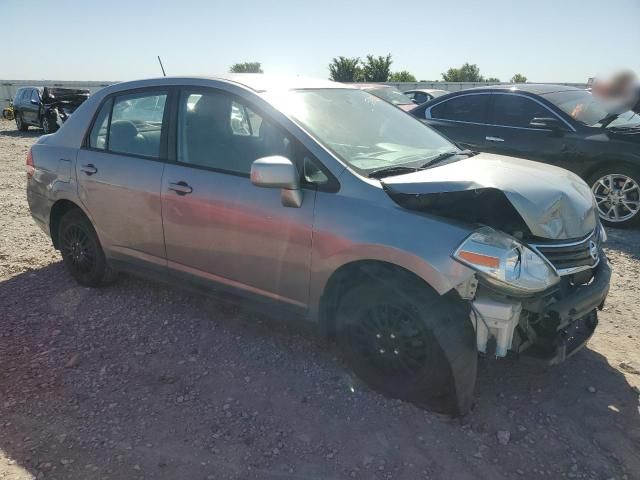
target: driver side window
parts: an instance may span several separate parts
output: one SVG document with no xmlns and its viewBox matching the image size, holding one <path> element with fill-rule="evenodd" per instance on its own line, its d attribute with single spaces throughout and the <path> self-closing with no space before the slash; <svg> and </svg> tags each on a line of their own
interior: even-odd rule
<svg viewBox="0 0 640 480">
<path fill-rule="evenodd" d="M 244 101 L 225 92 L 214 90 L 182 90 L 180 97 L 178 124 L 178 161 L 184 163 L 248 176 L 254 161 L 265 156 L 280 155 L 293 160 L 293 142 L 278 125 L 257 113 Z"/>
</svg>

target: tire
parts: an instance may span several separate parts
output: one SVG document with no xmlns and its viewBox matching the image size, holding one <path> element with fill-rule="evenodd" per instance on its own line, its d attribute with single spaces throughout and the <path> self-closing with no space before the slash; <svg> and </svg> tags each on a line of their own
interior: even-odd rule
<svg viewBox="0 0 640 480">
<path fill-rule="evenodd" d="M 23 132 L 28 130 L 28 124 L 25 123 L 22 116 L 22 113 L 16 112 L 15 116 L 16 126 L 19 131 L 23 131 Z"/>
<path fill-rule="evenodd" d="M 115 279 L 116 274 L 108 264 L 96 233 L 91 223 L 82 211 L 78 209 L 73 209 L 64 214 L 60 222 L 58 232 L 58 243 L 66 269 L 81 286 L 96 287 L 109 283 Z"/>
<path fill-rule="evenodd" d="M 588 183 L 595 197 L 601 221 L 608 227 L 621 228 L 627 228 L 640 223 L 640 169 L 622 164 L 614 164 L 609 167 L 598 170 L 588 178 Z M 615 188 L 609 187 L 612 182 Z"/>
<path fill-rule="evenodd" d="M 370 281 L 353 287 L 343 295 L 337 310 L 337 338 L 342 353 L 356 374 L 373 389 L 387 396 L 408 401 L 438 412 L 454 415 L 463 415 L 471 408 L 477 373 L 477 355 L 475 331 L 469 318 L 470 306 L 455 296 L 441 296 L 417 279 L 398 278 L 387 281 Z"/>
</svg>

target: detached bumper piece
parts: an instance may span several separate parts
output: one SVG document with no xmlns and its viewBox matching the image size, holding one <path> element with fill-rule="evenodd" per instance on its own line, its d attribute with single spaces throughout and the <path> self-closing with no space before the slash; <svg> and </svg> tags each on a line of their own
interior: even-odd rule
<svg viewBox="0 0 640 480">
<path fill-rule="evenodd" d="M 533 361 L 543 363 L 547 365 L 555 365 L 561 363 L 585 346 L 593 334 L 598 323 L 597 311 L 593 310 L 592 312 L 571 323 L 568 327 L 558 332 L 556 336 L 551 338 L 543 337 L 538 337 L 535 344 L 524 352 L 524 356 Z"/>
<path fill-rule="evenodd" d="M 604 255 L 598 267 L 593 271 L 593 279 L 588 285 L 569 286 L 565 291 L 565 296 L 543 307 L 537 312 L 530 312 L 525 337 L 518 350 L 531 359 L 550 365 L 561 363 L 582 348 L 592 336 L 598 323 L 597 310 L 602 308 L 609 290 L 611 271 Z"/>
</svg>

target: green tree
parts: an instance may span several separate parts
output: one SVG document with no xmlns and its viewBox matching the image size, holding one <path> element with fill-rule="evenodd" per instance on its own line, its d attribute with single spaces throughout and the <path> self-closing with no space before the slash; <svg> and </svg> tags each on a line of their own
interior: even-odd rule
<svg viewBox="0 0 640 480">
<path fill-rule="evenodd" d="M 495 77 L 489 77 L 484 80 L 485 82 L 494 83 L 500 83 L 500 79 L 499 79 Z"/>
<path fill-rule="evenodd" d="M 403 71 L 391 73 L 389 77 L 389 81 L 392 82 L 416 82 L 416 77 L 406 70 L 403 70 Z"/>
<path fill-rule="evenodd" d="M 361 77 L 360 58 L 358 57 L 349 58 L 349 57 L 340 56 L 333 59 L 329 66 L 330 76 L 330 80 L 341 82 L 355 82 L 359 81 Z"/>
<path fill-rule="evenodd" d="M 441 74 L 444 81 L 449 82 L 484 82 L 484 77 L 480 73 L 478 66 L 475 64 L 466 63 L 459 68 L 451 68 L 445 73 Z"/>
<path fill-rule="evenodd" d="M 513 83 L 526 83 L 527 81 L 527 77 L 519 73 L 517 73 L 511 78 L 510 82 Z"/>
<path fill-rule="evenodd" d="M 261 62 L 245 62 L 243 63 L 236 63 L 230 67 L 230 73 L 264 73 L 261 67 Z"/>
<path fill-rule="evenodd" d="M 385 57 L 381 56 L 375 57 L 372 55 L 367 55 L 367 59 L 362 66 L 363 80 L 367 82 L 384 82 L 388 81 L 390 74 L 390 67 L 392 63 L 392 58 L 390 53 Z"/>
</svg>

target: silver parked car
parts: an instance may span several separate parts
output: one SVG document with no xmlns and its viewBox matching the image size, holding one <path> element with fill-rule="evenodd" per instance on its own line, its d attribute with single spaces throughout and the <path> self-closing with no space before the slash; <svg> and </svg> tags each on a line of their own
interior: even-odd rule
<svg viewBox="0 0 640 480">
<path fill-rule="evenodd" d="M 551 166 L 495 155 L 463 151 L 417 120 L 369 93 L 334 82 L 249 75 L 224 78 L 165 78 L 116 84 L 101 90 L 85 101 L 56 134 L 40 137 L 27 155 L 28 199 L 33 218 L 52 239 L 71 275 L 83 286 L 98 286 L 113 279 L 117 271 L 129 271 L 201 287 L 206 293 L 231 290 L 244 293 L 247 300 L 265 301 L 300 312 L 337 340 L 352 368 L 372 387 L 386 394 L 455 414 L 464 413 L 471 405 L 475 383 L 478 351 L 499 357 L 526 352 L 548 363 L 560 362 L 584 345 L 593 332 L 609 287 L 610 271 L 600 245 L 605 239 L 590 188 L 573 173 Z"/>
</svg>

